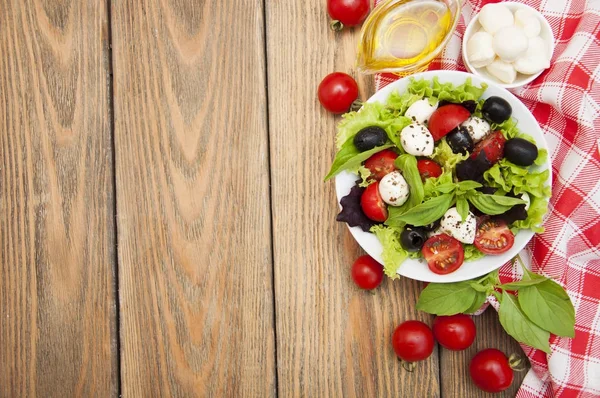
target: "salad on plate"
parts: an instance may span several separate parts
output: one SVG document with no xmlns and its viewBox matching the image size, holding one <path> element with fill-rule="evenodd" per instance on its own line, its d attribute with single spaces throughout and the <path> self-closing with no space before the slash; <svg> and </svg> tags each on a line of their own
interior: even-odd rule
<svg viewBox="0 0 600 398">
<path fill-rule="evenodd" d="M 433 79 L 411 79 L 405 91 L 391 93 L 385 102 L 368 102 L 358 111 L 345 114 L 339 125 L 336 140 L 337 153 L 326 180 L 342 172 L 355 173 L 356 182 L 348 194 L 340 200 L 341 210 L 336 219 L 376 235 L 383 248 L 382 255 L 385 273 L 395 279 L 399 268 L 407 258 L 424 258 L 434 274 L 449 274 L 459 269 L 464 262 L 501 254 L 511 249 L 519 230 L 543 231 L 542 224 L 551 192 L 549 185 L 550 171 L 535 167 L 547 163 L 547 151 L 538 147 L 531 136 L 520 130 L 508 101 L 500 96 L 484 97 L 487 84 L 474 85 L 469 77 L 460 85 Z"/>
</svg>

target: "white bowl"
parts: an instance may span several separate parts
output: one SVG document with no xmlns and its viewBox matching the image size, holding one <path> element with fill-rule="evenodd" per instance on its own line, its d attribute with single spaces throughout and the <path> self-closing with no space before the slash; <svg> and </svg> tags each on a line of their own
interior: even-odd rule
<svg viewBox="0 0 600 398">
<path fill-rule="evenodd" d="M 513 247 L 505 253 L 495 256 L 487 256 L 474 261 L 466 262 L 455 272 L 445 275 L 439 275 L 430 271 L 425 261 L 410 259 L 405 260 L 398 269 L 398 273 L 402 276 L 421 281 L 446 283 L 472 279 L 490 272 L 498 268 L 514 257 L 523 249 L 534 234 L 531 230 L 522 230 L 516 235 Z M 529 110 L 514 95 L 493 82 L 485 81 L 489 86 L 482 97 L 486 98 L 492 96 L 499 96 L 507 100 L 511 106 L 513 111 L 512 116 L 517 120 L 519 129 L 532 136 L 540 149 L 548 149 L 547 143 L 537 122 Z M 450 82 L 456 85 L 462 84 L 467 78 L 471 77 L 473 84 L 479 85 L 484 82 L 483 78 L 462 72 L 438 70 L 420 73 L 395 81 L 373 95 L 367 102 L 385 102 L 390 94 L 395 90 L 401 93 L 406 90 L 410 78 L 432 80 L 436 75 L 441 82 Z M 371 256 L 382 264 L 382 245 L 374 234 L 362 231 L 361 227 L 349 227 L 350 232 L 361 247 Z M 358 177 L 355 173 L 343 172 L 336 176 L 336 191 L 338 202 L 349 193 Z M 552 171 L 550 165 L 550 158 L 543 166 L 537 166 L 537 170 L 549 169 L 550 175 L 547 185 L 551 185 Z"/>
<path fill-rule="evenodd" d="M 538 72 L 537 74 L 529 75 L 518 73 L 514 82 L 509 84 L 503 83 L 487 72 L 486 68 L 476 68 L 471 65 L 467 57 L 466 50 L 466 45 L 471 36 L 477 32 L 481 27 L 479 20 L 479 12 L 470 22 L 465 31 L 462 43 L 462 55 L 465 66 L 468 71 L 475 75 L 480 76 L 505 88 L 515 88 L 523 86 L 529 83 L 539 76 L 543 71 Z M 541 23 L 541 28 L 540 37 L 548 44 L 549 48 L 550 60 L 554 52 L 555 42 L 552 30 L 549 23 L 543 15 L 533 8 L 525 4 L 514 2 L 503 2 L 502 4 L 508 7 L 512 13 L 520 9 L 527 9 L 535 13 Z"/>
</svg>

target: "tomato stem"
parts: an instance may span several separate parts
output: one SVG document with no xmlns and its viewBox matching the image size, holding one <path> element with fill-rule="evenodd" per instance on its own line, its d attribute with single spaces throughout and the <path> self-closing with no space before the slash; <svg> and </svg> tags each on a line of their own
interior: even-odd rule
<svg viewBox="0 0 600 398">
<path fill-rule="evenodd" d="M 527 367 L 526 363 L 521 356 L 515 353 L 514 353 L 509 356 L 508 362 L 510 367 L 515 371 L 520 372 L 524 371 Z"/>
<path fill-rule="evenodd" d="M 342 30 L 344 27 L 343 23 L 342 23 L 338 20 L 332 20 L 330 23 L 330 27 L 334 32 L 338 32 Z"/>
<path fill-rule="evenodd" d="M 407 371 L 411 373 L 414 372 L 414 371 L 416 367 L 416 363 L 414 362 L 405 361 L 399 358 L 398 359 L 401 363 L 403 368 Z"/>
</svg>

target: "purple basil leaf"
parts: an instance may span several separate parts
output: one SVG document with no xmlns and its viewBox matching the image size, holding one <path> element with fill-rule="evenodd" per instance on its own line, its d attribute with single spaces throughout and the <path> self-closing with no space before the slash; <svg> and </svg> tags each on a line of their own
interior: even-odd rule
<svg viewBox="0 0 600 398">
<path fill-rule="evenodd" d="M 371 227 L 378 224 L 367 217 L 362 210 L 360 202 L 361 196 L 365 189 L 356 185 L 351 190 L 349 194 L 343 197 L 340 202 L 343 210 L 337 215 L 336 220 L 342 222 L 346 222 L 351 227 L 359 226 L 364 232 L 369 232 Z"/>
</svg>

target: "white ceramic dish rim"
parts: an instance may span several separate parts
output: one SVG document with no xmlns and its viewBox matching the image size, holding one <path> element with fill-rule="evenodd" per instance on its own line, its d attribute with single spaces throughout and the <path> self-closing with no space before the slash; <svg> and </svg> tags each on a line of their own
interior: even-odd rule
<svg viewBox="0 0 600 398">
<path fill-rule="evenodd" d="M 500 95 L 508 101 L 513 109 L 513 115 L 520 125 L 521 123 L 529 125 L 527 132 L 534 138 L 539 148 L 548 150 L 548 145 L 536 120 L 523 103 L 507 90 L 492 82 L 486 81 L 479 76 L 457 71 L 443 71 L 439 70 L 419 73 L 396 81 L 385 87 L 373 95 L 367 102 L 384 102 L 394 90 L 404 91 L 410 78 L 432 80 L 436 75 L 441 82 L 451 81 L 455 84 L 460 84 L 470 77 L 474 85 L 480 85 L 483 81 L 489 85 L 483 96 Z M 515 244 L 509 251 L 497 256 L 486 256 L 478 260 L 464 263 L 457 271 L 446 275 L 438 275 L 430 271 L 423 259 L 408 259 L 403 262 L 398 271 L 399 275 L 413 279 L 428 282 L 448 283 L 472 279 L 493 271 L 501 266 L 518 254 L 527 244 L 534 234 L 531 230 L 521 230 L 515 237 Z M 383 247 L 374 234 L 365 232 L 358 227 L 348 227 L 351 233 L 359 245 L 371 256 L 379 262 L 383 263 L 381 255 Z M 356 174 L 342 172 L 336 176 L 336 190 L 338 205 L 342 197 L 346 196 L 358 178 Z M 547 185 L 551 185 L 552 177 L 552 171 L 549 157 L 547 163 L 536 169 L 541 170 L 549 169 L 550 173 Z"/>
<path fill-rule="evenodd" d="M 476 68 L 472 66 L 468 60 L 466 52 L 466 44 L 468 40 L 481 25 L 479 23 L 479 13 L 477 13 L 469 23 L 465 31 L 462 42 L 462 56 L 466 69 L 471 73 L 494 83 L 504 88 L 508 89 L 521 87 L 535 80 L 544 70 L 532 75 L 528 75 L 518 74 L 515 82 L 508 84 L 502 83 L 498 81 L 485 72 L 483 68 Z M 542 27 L 542 33 L 545 38 L 550 38 L 549 43 L 550 59 L 552 59 L 555 45 L 555 39 L 550 25 L 546 18 L 538 11 L 530 6 L 522 3 L 512 2 L 503 2 L 502 4 L 507 6 L 513 13 L 518 9 L 528 9 L 535 13 L 540 20 Z"/>
</svg>

